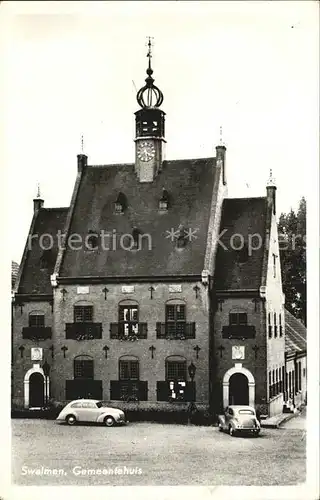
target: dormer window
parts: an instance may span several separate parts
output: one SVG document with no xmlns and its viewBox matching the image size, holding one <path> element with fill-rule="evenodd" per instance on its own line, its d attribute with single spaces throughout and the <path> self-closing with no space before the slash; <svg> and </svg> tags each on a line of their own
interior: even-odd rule
<svg viewBox="0 0 320 500">
<path fill-rule="evenodd" d="M 249 256 L 248 252 L 248 248 L 247 244 L 244 243 L 240 248 L 236 250 L 237 254 L 237 259 L 239 264 L 242 264 L 248 261 L 248 256 Z"/>
<path fill-rule="evenodd" d="M 135 227 L 132 231 L 133 245 L 132 249 L 138 249 L 139 245 L 139 241 L 140 231 L 139 229 Z"/>
<path fill-rule="evenodd" d="M 164 189 L 163 188 L 162 195 L 162 196 L 159 201 L 159 210 L 163 212 L 165 212 L 168 210 L 169 202 L 169 196 L 168 192 Z"/>
<path fill-rule="evenodd" d="M 125 195 L 121 192 L 119 192 L 118 196 L 114 204 L 114 210 L 115 214 L 123 214 L 127 206 L 126 199 Z"/>
<path fill-rule="evenodd" d="M 186 244 L 185 230 L 183 226 L 181 224 L 178 228 L 177 244 L 177 248 L 182 249 Z"/>
<path fill-rule="evenodd" d="M 97 249 L 99 240 L 98 235 L 95 231 L 91 230 L 89 230 L 88 235 L 86 239 L 86 249 L 89 250 L 95 250 Z"/>
</svg>

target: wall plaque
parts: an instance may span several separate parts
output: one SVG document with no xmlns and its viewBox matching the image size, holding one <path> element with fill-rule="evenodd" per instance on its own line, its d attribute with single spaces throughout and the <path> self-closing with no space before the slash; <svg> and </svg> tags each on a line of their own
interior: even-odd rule
<svg viewBox="0 0 320 500">
<path fill-rule="evenodd" d="M 169 285 L 169 293 L 173 293 L 182 292 L 182 285 L 180 284 L 172 284 L 174 285 Z"/>
<path fill-rule="evenodd" d="M 78 286 L 77 289 L 77 294 L 89 294 L 89 286 Z"/>
<path fill-rule="evenodd" d="M 128 286 L 128 285 L 126 286 L 122 286 L 122 293 L 133 293 L 134 291 L 134 286 L 132 285 Z"/>
<path fill-rule="evenodd" d="M 235 360 L 243 359 L 241 360 L 245 359 L 245 346 L 232 346 L 232 359 L 237 359 Z"/>
<path fill-rule="evenodd" d="M 31 348 L 31 360 L 36 361 L 41 361 L 43 356 L 43 349 L 38 347 L 34 347 L 36 348 Z"/>
</svg>

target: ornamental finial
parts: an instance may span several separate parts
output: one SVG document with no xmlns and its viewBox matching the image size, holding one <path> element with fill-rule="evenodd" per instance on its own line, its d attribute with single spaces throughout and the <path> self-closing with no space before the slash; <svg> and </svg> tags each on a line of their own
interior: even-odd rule
<svg viewBox="0 0 320 500">
<path fill-rule="evenodd" d="M 41 198 L 40 189 L 40 183 L 37 183 L 37 196 L 36 196 L 39 200 Z"/>
<path fill-rule="evenodd" d="M 276 182 L 274 177 L 273 176 L 273 172 L 271 167 L 269 173 L 269 178 L 267 184 L 267 186 L 271 186 L 275 187 L 276 186 Z"/>
<path fill-rule="evenodd" d="M 143 108 L 160 107 L 163 101 L 163 95 L 159 88 L 154 85 L 154 78 L 151 76 L 153 73 L 151 66 L 152 51 L 153 41 L 152 43 L 153 37 L 149 36 L 147 44 L 148 48 L 147 59 L 148 57 L 148 67 L 146 71 L 148 76 L 145 80 L 146 84 L 137 92 L 137 101 L 139 105 Z"/>
</svg>

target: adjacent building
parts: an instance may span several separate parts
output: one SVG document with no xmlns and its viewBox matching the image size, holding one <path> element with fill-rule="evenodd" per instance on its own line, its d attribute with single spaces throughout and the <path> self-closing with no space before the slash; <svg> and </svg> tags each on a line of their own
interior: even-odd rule
<svg viewBox="0 0 320 500">
<path fill-rule="evenodd" d="M 42 408 L 50 397 L 62 402 L 82 397 L 90 397 L 130 405 L 132 400 L 142 408 L 181 409 L 193 402 L 201 410 L 216 413 L 229 404 L 251 404 L 268 416 L 280 412 L 300 385 L 291 385 L 286 376 L 286 363 L 290 363 L 290 380 L 299 373 L 287 350 L 287 314 L 284 308 L 276 218 L 276 186 L 271 176 L 263 197 L 231 199 L 227 195 L 226 146 L 217 144 L 215 157 L 179 160 L 166 160 L 165 112 L 160 108 L 164 96 L 154 82 L 149 49 L 147 77 L 136 98 L 140 108 L 135 114 L 135 158 L 132 164 L 90 165 L 85 154 L 78 154 L 76 179 L 70 207 L 46 209 L 40 195 L 34 201 L 34 213 L 15 287 L 13 327 L 13 404 L 19 407 Z M 304 388 L 305 364 L 300 364 L 303 374 L 300 379 Z"/>
</svg>

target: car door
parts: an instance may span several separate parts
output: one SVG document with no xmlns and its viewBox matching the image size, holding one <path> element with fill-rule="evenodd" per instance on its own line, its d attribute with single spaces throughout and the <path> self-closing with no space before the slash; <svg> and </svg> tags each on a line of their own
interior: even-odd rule
<svg viewBox="0 0 320 500">
<path fill-rule="evenodd" d="M 79 411 L 80 418 L 79 420 L 83 422 L 91 422 L 96 420 L 96 414 L 95 410 L 97 410 L 97 408 L 94 402 L 87 401 L 81 403 L 81 408 Z"/>
</svg>

